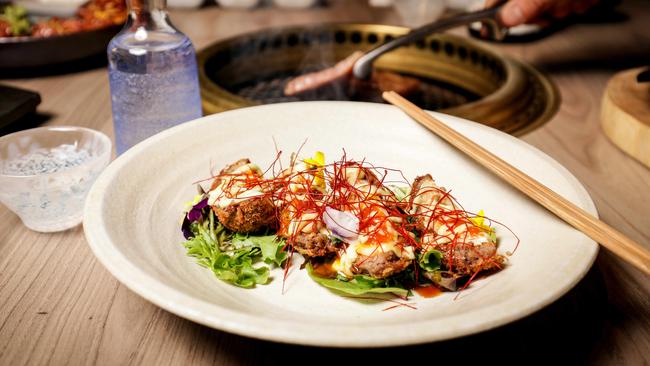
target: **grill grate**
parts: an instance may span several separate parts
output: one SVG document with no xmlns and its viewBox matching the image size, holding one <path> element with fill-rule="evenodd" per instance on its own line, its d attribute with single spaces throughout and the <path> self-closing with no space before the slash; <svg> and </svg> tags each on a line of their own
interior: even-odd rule
<svg viewBox="0 0 650 366">
<path fill-rule="evenodd" d="M 383 102 L 380 91 L 365 88 L 360 91 L 352 88 L 344 82 L 337 82 L 299 96 L 285 96 L 283 92 L 285 86 L 295 75 L 282 74 L 272 76 L 263 80 L 254 81 L 235 86 L 229 91 L 244 98 L 256 101 L 263 104 L 299 101 L 332 100 L 375 102 Z M 413 102 L 425 109 L 434 110 L 448 108 L 468 103 L 479 99 L 479 96 L 455 86 L 432 80 L 416 77 L 420 82 L 419 89 L 408 98 Z"/>
</svg>

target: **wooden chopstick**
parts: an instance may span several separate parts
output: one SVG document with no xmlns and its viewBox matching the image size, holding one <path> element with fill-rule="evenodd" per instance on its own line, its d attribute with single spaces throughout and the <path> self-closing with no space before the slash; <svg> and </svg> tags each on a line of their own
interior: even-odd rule
<svg viewBox="0 0 650 366">
<path fill-rule="evenodd" d="M 449 143 L 463 152 L 508 183 L 519 190 L 566 222 L 582 232 L 646 274 L 650 275 L 650 251 L 602 221 L 596 218 L 550 189 L 493 154 L 432 116 L 393 91 L 389 91 L 382 94 L 385 100 L 396 106 L 422 125 Z"/>
</svg>

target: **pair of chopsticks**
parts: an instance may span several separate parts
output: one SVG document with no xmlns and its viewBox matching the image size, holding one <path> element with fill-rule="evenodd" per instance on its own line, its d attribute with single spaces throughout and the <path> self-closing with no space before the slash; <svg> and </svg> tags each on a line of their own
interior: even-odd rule
<svg viewBox="0 0 650 366">
<path fill-rule="evenodd" d="M 646 274 L 650 276 L 650 252 L 640 244 L 634 241 L 602 221 L 596 218 L 542 184 L 485 149 L 432 116 L 393 91 L 383 92 L 383 98 L 403 111 L 419 123 L 467 155 L 499 177 L 544 207 L 569 224 L 582 232 Z"/>
</svg>

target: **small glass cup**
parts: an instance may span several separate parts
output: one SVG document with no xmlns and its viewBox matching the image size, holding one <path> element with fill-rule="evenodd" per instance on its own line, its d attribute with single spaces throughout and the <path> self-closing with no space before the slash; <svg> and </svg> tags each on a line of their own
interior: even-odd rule
<svg viewBox="0 0 650 366">
<path fill-rule="evenodd" d="M 20 217 L 23 223 L 31 230 L 42 232 L 52 232 L 65 230 L 74 227 L 82 221 L 85 198 L 92 184 L 111 159 L 111 139 L 103 133 L 87 128 L 68 126 L 59 127 L 43 127 L 25 130 L 0 137 L 0 201 Z"/>
</svg>

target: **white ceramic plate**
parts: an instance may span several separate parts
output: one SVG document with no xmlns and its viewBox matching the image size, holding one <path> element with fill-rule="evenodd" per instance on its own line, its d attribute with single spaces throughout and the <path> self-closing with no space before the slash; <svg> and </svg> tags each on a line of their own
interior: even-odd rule
<svg viewBox="0 0 650 366">
<path fill-rule="evenodd" d="M 342 102 L 305 102 L 261 106 L 232 111 L 210 116 L 172 128 L 144 141 L 115 160 L 97 180 L 88 197 L 85 209 L 84 228 L 87 239 L 96 256 L 117 279 L 149 301 L 177 315 L 214 328 L 251 337 L 298 344 L 350 347 L 401 345 L 449 339 L 497 327 L 535 312 L 564 294 L 582 278 L 594 261 L 598 248 L 595 243 L 487 172 L 390 105 Z M 374 164 L 401 169 L 408 179 L 429 172 L 459 200 L 468 211 L 484 210 L 491 217 L 508 225 L 521 239 L 521 244 L 503 271 L 475 282 L 458 296 L 452 292 L 428 299 L 415 296 L 410 300 L 418 310 L 403 307 L 382 311 L 390 304 L 355 300 L 340 296 L 312 282 L 304 271 L 293 265 L 282 294 L 282 272 L 276 269 L 271 284 L 253 289 L 241 289 L 222 282 L 185 255 L 179 223 L 184 205 L 195 193 L 194 181 L 210 176 L 210 168 L 221 169 L 225 164 L 246 156 L 262 166 L 270 164 L 275 156 L 274 138 L 287 157 L 307 138 L 303 151 L 306 155 L 322 149 L 330 160 L 340 157 L 343 147 L 349 158 L 366 159 Z M 563 167 L 540 151 L 513 137 L 478 124 L 441 114 L 435 114 L 442 120 L 591 213 L 596 213 L 592 200 L 578 181 Z M 515 240 L 506 230 L 500 229 L 501 251 L 511 250 Z"/>
</svg>

